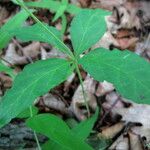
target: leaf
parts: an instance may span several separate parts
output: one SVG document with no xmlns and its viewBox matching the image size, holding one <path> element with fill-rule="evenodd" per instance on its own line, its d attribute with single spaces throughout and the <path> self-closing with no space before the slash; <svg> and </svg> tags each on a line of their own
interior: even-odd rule
<svg viewBox="0 0 150 150">
<path fill-rule="evenodd" d="M 62 23 L 61 32 L 62 36 L 63 36 L 67 28 L 67 17 L 63 14 L 61 18 L 62 19 Z"/>
<path fill-rule="evenodd" d="M 96 43 L 102 36 L 104 33 L 106 28 L 105 19 L 104 21 L 104 16 L 109 14 L 109 12 L 103 10 L 97 9 L 93 10 L 82 10 L 73 20 L 71 24 L 71 39 L 73 46 L 75 52 L 77 56 L 79 55 Z"/>
<path fill-rule="evenodd" d="M 51 114 L 41 114 L 39 115 L 34 117 L 27 120 L 27 126 L 29 126 L 29 127 L 37 132 L 45 135 L 58 144 L 64 149 L 69 150 L 67 149 L 74 150 L 81 149 L 92 150 L 92 148 L 75 135 L 73 134 L 72 133 L 68 126 L 67 126 L 65 122 L 56 116 Z"/>
<path fill-rule="evenodd" d="M 73 4 L 69 4 L 66 10 L 68 13 L 75 15 L 79 13 L 79 12 L 83 9 Z"/>
<path fill-rule="evenodd" d="M 53 58 L 54 59 L 42 60 L 44 61 L 39 61 L 33 64 L 27 66 L 15 79 L 13 87 L 8 91 L 2 99 L 0 103 L 0 127 L 1 127 L 9 122 L 9 121 L 31 105 L 37 97 L 42 95 L 49 91 L 49 90 L 62 82 L 71 74 L 72 70 L 72 69 L 69 62 L 65 60 L 61 59 Z"/>
<path fill-rule="evenodd" d="M 15 0 L 11 0 L 14 4 L 18 4 L 19 3 Z M 19 0 L 22 2 L 23 2 L 23 0 Z"/>
<path fill-rule="evenodd" d="M 26 109 L 17 116 L 17 118 L 27 118 L 31 117 L 31 112 L 30 108 L 28 108 Z M 34 106 L 31 107 L 32 111 L 32 115 L 34 116 L 38 114 L 38 108 Z"/>
<path fill-rule="evenodd" d="M 94 115 L 90 118 L 84 121 L 83 121 L 74 127 L 72 130 L 73 133 L 77 135 L 75 136 L 78 136 L 81 140 L 85 140 L 89 135 L 93 127 L 95 122 L 96 122 L 98 116 L 99 110 L 100 109 L 97 109 Z"/>
<path fill-rule="evenodd" d="M 128 51 L 124 51 L 122 52 L 118 50 L 110 51 L 100 48 L 102 49 L 97 49 L 92 51 L 88 54 L 83 57 L 80 61 L 83 67 L 95 80 L 102 81 L 106 80 L 114 84 L 118 92 L 124 97 L 132 100 L 139 103 L 145 103 L 150 104 L 150 63 L 145 60 L 137 55 L 133 53 Z"/>
<path fill-rule="evenodd" d="M 60 17 L 63 15 L 66 9 L 68 4 L 68 0 L 62 0 L 62 2 L 55 15 L 53 19 L 53 23 L 54 22 Z"/>
<path fill-rule="evenodd" d="M 23 24 L 23 23 L 28 17 L 29 16 L 28 13 L 23 10 L 21 11 L 13 17 L 12 18 L 8 20 L 8 22 L 3 25 L 0 29 L 0 49 L 5 48 L 3 47 L 7 46 L 8 43 L 12 37 L 12 34 L 11 36 L 10 31 L 19 27 Z"/>
<path fill-rule="evenodd" d="M 61 2 L 54 0 L 41 0 L 37 2 L 27 2 L 25 3 L 26 5 L 27 6 L 41 8 L 49 9 L 51 11 L 57 12 L 58 8 L 60 8 L 61 4 Z M 80 12 L 81 8 L 77 7 L 76 5 L 68 4 L 68 7 L 66 9 L 67 12 L 72 14 L 76 14 Z"/>
<path fill-rule="evenodd" d="M 98 111 L 99 113 L 98 108 L 94 115 L 90 118 L 86 120 L 81 122 L 81 123 L 78 124 L 74 121 L 76 120 L 71 120 L 71 119 L 67 121 L 67 125 L 69 123 L 73 124 L 71 123 L 75 123 L 72 125 L 76 124 L 74 128 L 70 130 L 72 131 L 71 132 L 81 139 L 83 141 L 87 138 L 91 131 L 96 120 L 98 116 Z M 50 140 L 44 144 L 42 148 L 44 149 L 42 150 L 47 150 L 52 149 L 56 150 L 63 149 L 58 144 Z"/>
<path fill-rule="evenodd" d="M 4 72 L 11 76 L 14 80 L 15 76 L 15 73 L 14 75 L 13 69 L 12 69 L 7 66 L 5 66 L 0 60 L 0 72 Z"/>
<path fill-rule="evenodd" d="M 67 150 L 64 148 L 59 144 L 58 144 L 55 142 L 51 140 L 49 140 L 44 144 L 42 146 L 42 150 Z"/>
<path fill-rule="evenodd" d="M 30 26 L 23 27 L 16 29 L 10 32 L 19 39 L 25 42 L 32 41 L 38 41 L 47 43 L 51 44 L 55 46 L 61 51 L 65 52 L 67 50 L 62 46 L 63 45 L 59 43 L 58 40 L 49 34 L 42 26 L 37 23 L 37 24 Z M 56 28 L 46 25 L 46 26 L 54 35 L 55 36 L 60 40 L 61 40 L 61 32 L 56 29 Z"/>
</svg>

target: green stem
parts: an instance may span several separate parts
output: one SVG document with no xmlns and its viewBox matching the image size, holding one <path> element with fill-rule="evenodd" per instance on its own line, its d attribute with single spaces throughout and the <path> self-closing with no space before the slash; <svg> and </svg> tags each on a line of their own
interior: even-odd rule
<svg viewBox="0 0 150 150">
<path fill-rule="evenodd" d="M 59 39 L 55 36 L 56 35 L 52 33 L 39 19 L 26 7 L 24 3 L 19 0 L 16 0 L 21 7 L 24 8 L 25 11 L 38 23 L 40 24 L 38 25 L 42 25 L 40 26 L 44 28 L 42 29 L 45 29 L 52 37 L 53 35 L 53 37 L 57 42 L 61 44 L 61 45 L 65 50 L 68 55 L 73 59 L 74 59 L 74 56 L 70 49 Z"/>
<path fill-rule="evenodd" d="M 38 139 L 37 135 L 35 131 L 33 131 L 34 136 L 37 144 L 38 150 L 42 150 Z M 31 105 L 30 108 L 30 117 L 33 117 L 33 113 Z"/>
<path fill-rule="evenodd" d="M 69 48 L 59 39 L 42 23 L 35 15 L 31 12 L 30 11 L 25 5 L 24 3 L 19 0 L 16 0 L 21 7 L 24 8 L 27 13 L 38 23 L 40 23 L 38 24 L 42 26 L 40 27 L 42 27 L 52 36 L 53 36 L 58 43 L 62 45 L 61 46 L 65 49 L 65 51 L 74 62 L 75 59 L 75 65 L 76 69 L 80 82 L 81 86 L 84 99 L 86 108 L 88 113 L 88 116 L 90 116 L 90 112 L 86 97 L 86 95 L 83 84 L 82 78 L 78 65 L 76 58 Z M 37 137 L 36 135 L 35 137 Z"/>
<path fill-rule="evenodd" d="M 83 84 L 82 76 L 81 75 L 78 64 L 79 63 L 75 62 L 75 66 L 79 79 L 81 86 L 84 100 L 86 109 L 87 109 L 88 117 L 90 117 L 90 111 L 89 106 L 87 100 L 87 98 Z"/>
</svg>

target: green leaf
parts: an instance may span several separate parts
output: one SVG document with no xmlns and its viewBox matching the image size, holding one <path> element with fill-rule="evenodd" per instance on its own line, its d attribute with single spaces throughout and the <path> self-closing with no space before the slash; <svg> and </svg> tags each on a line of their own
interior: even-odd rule
<svg viewBox="0 0 150 150">
<path fill-rule="evenodd" d="M 62 59 L 52 58 L 54 59 L 43 60 L 27 66 L 25 68 L 15 79 L 13 87 L 8 91 L 2 99 L 0 105 L 0 127 L 8 123 L 11 119 L 15 117 L 20 113 L 31 105 L 37 97 L 42 95 L 49 91 L 49 90 L 62 82 L 71 74 L 72 70 L 72 69 L 69 62 L 63 59 Z"/>
<path fill-rule="evenodd" d="M 57 12 L 58 8 L 60 8 L 61 4 L 61 2 L 54 0 L 39 0 L 41 1 L 33 2 L 27 2 L 25 3 L 26 5 L 27 6 L 40 8 L 49 9 L 52 11 Z M 81 8 L 78 7 L 74 5 L 70 4 L 69 3 L 66 9 L 67 12 L 72 14 L 76 14 L 80 12 Z"/>
<path fill-rule="evenodd" d="M 67 28 L 67 18 L 64 13 L 61 18 L 62 20 L 62 25 L 61 32 L 62 36 L 63 36 Z"/>
<path fill-rule="evenodd" d="M 5 66 L 0 60 L 0 72 L 4 72 L 11 76 L 14 80 L 15 76 L 15 73 L 14 75 L 13 69 L 12 69 L 7 66 Z"/>
<path fill-rule="evenodd" d="M 79 138 L 76 135 L 72 134 L 71 130 L 69 128 L 63 120 L 62 120 L 56 116 L 51 114 L 42 114 L 37 116 L 36 116 L 27 120 L 27 126 L 28 126 L 37 132 L 45 135 L 55 142 L 61 146 L 63 150 L 66 149 L 66 150 L 70 149 L 71 150 L 75 150 L 80 149 L 92 150 L 92 148 Z"/>
<path fill-rule="evenodd" d="M 42 26 L 37 23 L 37 24 L 31 26 L 27 26 L 16 29 L 10 32 L 19 39 L 25 42 L 32 41 L 38 41 L 47 43 L 51 44 L 55 46 L 61 51 L 65 52 L 67 50 L 61 45 L 63 44 L 60 44 L 57 39 L 53 37 L 55 36 L 51 36 Z M 56 28 L 46 25 L 47 28 L 60 40 L 61 40 L 61 32 L 56 29 Z"/>
<path fill-rule="evenodd" d="M 81 139 L 83 141 L 87 138 L 91 131 L 96 120 L 98 116 L 98 111 L 99 113 L 98 108 L 94 115 L 90 118 L 86 120 L 81 122 L 82 123 L 77 124 L 78 123 L 74 121 L 76 120 L 67 120 L 67 124 L 70 123 L 68 124 L 72 123 L 70 124 L 75 123 L 72 125 L 76 124 L 75 126 L 72 130 L 71 128 L 71 132 Z M 63 149 L 59 146 L 61 145 L 59 145 L 53 141 L 50 140 L 47 142 L 42 146 L 43 150 L 47 150 L 52 149 L 56 150 Z"/>
<path fill-rule="evenodd" d="M 31 110 L 29 109 L 32 109 L 32 115 L 34 116 L 38 114 L 38 108 L 34 106 L 30 107 L 32 108 L 28 108 L 26 109 L 17 116 L 17 118 L 27 118 L 31 117 Z"/>
<path fill-rule="evenodd" d="M 102 37 L 105 32 L 106 26 L 104 16 L 109 14 L 109 12 L 103 10 L 97 9 L 93 10 L 82 10 L 73 20 L 71 24 L 71 39 L 73 46 L 75 52 L 77 56 L 82 53 L 86 50 L 90 48 L 93 45 Z"/>
<path fill-rule="evenodd" d="M 15 0 L 11 0 L 14 4 L 18 4 L 19 3 Z M 19 0 L 22 2 L 23 2 L 23 0 Z"/>
<path fill-rule="evenodd" d="M 62 2 L 55 15 L 53 19 L 53 23 L 54 22 L 60 17 L 63 15 L 66 9 L 68 4 L 68 0 L 62 0 Z"/>
<path fill-rule="evenodd" d="M 118 50 L 110 51 L 103 49 L 97 49 L 92 51 L 88 54 L 83 57 L 80 61 L 83 67 L 95 80 L 102 81 L 106 80 L 114 84 L 114 85 L 119 93 L 124 97 L 139 103 L 145 103 L 150 104 L 150 63 L 145 60 L 137 55 L 133 53 L 128 51 L 124 51 L 122 52 Z"/>
<path fill-rule="evenodd" d="M 71 14 L 74 14 L 75 15 L 79 13 L 82 9 L 79 7 L 73 4 L 69 4 L 66 11 Z"/>
<path fill-rule="evenodd" d="M 85 140 L 89 135 L 93 127 L 95 122 L 96 122 L 98 116 L 99 110 L 100 109 L 97 109 L 94 115 L 90 118 L 84 121 L 83 121 L 74 127 L 72 130 L 73 133 L 77 135 L 75 136 L 78 136 L 81 140 Z"/>
<path fill-rule="evenodd" d="M 55 142 L 51 140 L 49 140 L 44 144 L 42 146 L 42 150 L 67 150 L 59 144 L 58 144 Z"/>
<path fill-rule="evenodd" d="M 23 10 L 22 11 L 15 15 L 15 16 L 8 20 L 8 22 L 3 25 L 0 29 L 0 49 L 5 48 L 3 47 L 7 46 L 8 43 L 12 37 L 12 34 L 11 36 L 10 31 L 19 27 L 23 24 L 23 23 L 28 17 L 29 16 L 28 13 Z"/>
</svg>

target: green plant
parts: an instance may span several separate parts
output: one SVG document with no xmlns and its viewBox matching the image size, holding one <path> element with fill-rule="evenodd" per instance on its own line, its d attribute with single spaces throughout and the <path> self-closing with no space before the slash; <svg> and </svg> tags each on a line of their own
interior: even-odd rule
<svg viewBox="0 0 150 150">
<path fill-rule="evenodd" d="M 77 5 L 70 4 L 69 5 L 68 0 L 63 0 L 60 2 L 61 1 L 51 0 L 39 0 L 41 1 L 33 2 L 25 2 L 25 5 L 30 7 L 39 8 L 49 9 L 51 11 L 55 13 L 55 15 L 53 19 L 53 22 L 57 21 L 60 17 L 62 21 L 62 27 L 61 32 L 62 36 L 64 34 L 66 30 L 67 24 L 66 12 L 74 15 L 80 12 L 81 8 L 76 6 Z M 12 0 L 14 3 L 19 4 L 15 1 L 17 0 Z"/>
<path fill-rule="evenodd" d="M 9 31 L 9 34 L 18 38 L 24 41 L 39 41 L 46 42 L 53 45 L 63 52 L 67 55 L 67 59 L 53 58 L 36 62 L 25 67 L 25 69 L 15 78 L 13 87 L 5 94 L 0 103 L 0 127 L 2 127 L 23 111 L 31 106 L 36 98 L 48 92 L 48 91 L 67 79 L 68 76 L 74 71 L 76 71 L 80 80 L 87 110 L 90 117 L 90 112 L 86 100 L 86 96 L 84 91 L 81 74 L 79 68 L 79 64 L 93 77 L 98 81 L 107 80 L 114 84 L 118 92 L 124 97 L 139 103 L 150 103 L 150 64 L 146 61 L 135 54 L 131 52 L 127 51 L 122 52 L 118 50 L 111 51 L 101 48 L 93 50 L 80 59 L 80 54 L 82 54 L 100 39 L 104 33 L 106 27 L 104 17 L 110 13 L 102 10 L 82 10 L 73 20 L 71 24 L 71 39 L 74 51 L 73 52 L 65 45 L 61 39 L 60 32 L 54 28 L 40 22 L 24 4 L 18 0 L 16 0 L 37 23 L 33 26 L 21 27 L 18 29 L 13 29 Z M 47 115 L 41 114 L 30 118 L 27 121 L 27 125 L 37 132 L 41 133 L 50 138 L 44 149 L 51 146 L 55 147 L 55 149 L 65 149 L 77 149 L 77 145 L 79 149 L 93 149 L 88 145 L 86 144 L 84 140 L 90 132 L 97 117 L 95 115 L 87 120 L 86 123 L 81 123 L 78 128 L 70 130 L 66 124 L 59 118 L 51 114 Z M 79 136 L 82 140 L 73 132 L 79 130 L 80 125 L 84 133 Z"/>
<path fill-rule="evenodd" d="M 22 10 L 22 11 L 9 20 L 5 25 L 0 28 L 0 49 L 4 48 L 8 43 L 12 37 L 12 34 L 11 36 L 10 31 L 17 28 L 21 26 L 24 21 L 28 18 L 29 14 L 24 10 Z"/>
</svg>

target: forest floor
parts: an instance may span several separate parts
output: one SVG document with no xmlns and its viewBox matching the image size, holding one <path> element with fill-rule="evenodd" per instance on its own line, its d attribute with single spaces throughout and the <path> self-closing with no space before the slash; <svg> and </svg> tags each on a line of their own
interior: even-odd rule
<svg viewBox="0 0 150 150">
<path fill-rule="evenodd" d="M 84 87 L 88 96 L 91 114 L 95 112 L 97 106 L 99 106 L 101 111 L 97 121 L 95 124 L 94 130 L 98 132 L 97 136 L 90 136 L 88 141 L 95 149 L 100 150 L 100 146 L 104 149 L 114 149 L 119 150 L 124 149 L 139 150 L 150 149 L 150 116 L 148 115 L 150 112 L 150 106 L 148 105 L 137 104 L 120 96 L 116 91 L 114 86 L 106 81 L 100 83 L 92 79 L 86 72 L 82 71 L 82 77 L 84 80 Z M 64 119 L 68 124 L 69 126 L 73 126 L 78 122 L 87 118 L 87 113 L 84 105 L 81 86 L 75 72 L 68 79 L 68 80 L 47 93 L 46 95 L 39 97 L 35 105 L 39 110 L 40 113 L 52 113 L 57 115 Z M 53 47 L 47 44 L 40 42 L 29 42 L 23 43 L 15 38 L 13 38 L 8 45 L 2 52 L 0 55 L 3 62 L 14 69 L 16 73 L 20 72 L 27 64 L 43 59 L 55 57 L 59 57 L 63 58 L 66 57 L 63 53 L 59 52 Z M 35 149 L 36 144 L 32 130 L 31 130 L 25 126 L 24 119 L 15 118 L 7 125 L 0 130 L 0 149 L 6 149 L 10 150 L 22 148 L 31 149 Z M 120 50 L 129 49 L 145 58 L 148 61 L 150 61 L 150 51 L 145 51 L 137 48 L 141 43 L 138 42 L 137 37 L 131 37 L 130 32 L 126 29 L 122 28 L 114 37 L 112 33 L 109 32 L 109 23 L 106 18 L 108 29 L 101 41 L 98 42 L 93 48 L 101 46 L 109 49 L 111 45 L 117 43 L 117 45 Z M 70 3 L 74 4 L 83 8 L 100 8 L 112 11 L 114 6 L 117 6 L 121 0 L 77 0 L 70 0 Z M 0 0 L 0 27 L 10 18 L 20 11 L 20 7 L 14 4 L 9 0 Z M 57 28 L 57 29 L 61 29 L 61 18 L 54 22 L 51 22 L 55 14 L 46 9 L 39 9 L 35 14 L 40 20 Z M 11 88 L 13 81 L 7 74 L 0 72 L 0 97 L 2 97 L 9 88 Z M 71 44 L 69 32 L 69 25 L 72 19 L 72 15 L 66 13 L 67 19 L 67 28 L 64 35 L 64 42 L 71 48 Z M 38 135 L 40 143 L 43 143 L 48 139 L 42 135 Z M 33 20 L 30 17 L 26 22 L 26 24 L 34 24 Z"/>
</svg>

